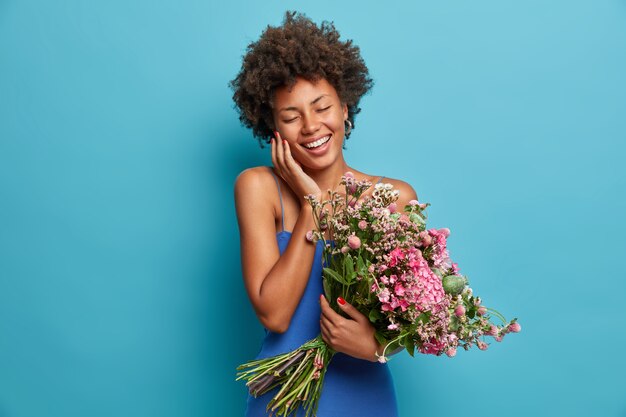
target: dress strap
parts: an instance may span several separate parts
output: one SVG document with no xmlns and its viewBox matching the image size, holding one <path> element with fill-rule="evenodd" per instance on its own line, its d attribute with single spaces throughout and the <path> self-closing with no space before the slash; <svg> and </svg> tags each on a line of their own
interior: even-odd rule
<svg viewBox="0 0 626 417">
<path fill-rule="evenodd" d="M 380 183 L 385 177 L 386 176 L 381 176 L 377 183 L 376 184 Z"/>
<path fill-rule="evenodd" d="M 282 229 L 280 230 L 284 231 L 284 210 L 283 206 L 282 195 L 279 182 L 271 167 L 269 167 L 270 172 L 274 178 L 275 180 L 277 185 L 280 202 L 281 208 L 281 225 Z"/>
</svg>

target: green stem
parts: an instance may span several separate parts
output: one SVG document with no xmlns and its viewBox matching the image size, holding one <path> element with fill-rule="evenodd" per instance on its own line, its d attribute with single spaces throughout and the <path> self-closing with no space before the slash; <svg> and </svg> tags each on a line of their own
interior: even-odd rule
<svg viewBox="0 0 626 417">
<path fill-rule="evenodd" d="M 486 307 L 488 311 L 489 311 L 495 314 L 503 323 L 504 324 L 506 324 L 506 320 L 504 316 L 496 310 L 492 308 L 488 307 Z"/>
</svg>

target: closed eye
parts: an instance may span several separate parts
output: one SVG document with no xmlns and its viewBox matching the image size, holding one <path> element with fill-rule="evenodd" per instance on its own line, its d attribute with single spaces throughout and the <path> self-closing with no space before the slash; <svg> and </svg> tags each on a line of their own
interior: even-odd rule
<svg viewBox="0 0 626 417">
<path fill-rule="evenodd" d="M 331 107 L 332 107 L 332 105 L 325 108 L 319 109 L 318 112 L 322 112 L 327 110 Z"/>
</svg>

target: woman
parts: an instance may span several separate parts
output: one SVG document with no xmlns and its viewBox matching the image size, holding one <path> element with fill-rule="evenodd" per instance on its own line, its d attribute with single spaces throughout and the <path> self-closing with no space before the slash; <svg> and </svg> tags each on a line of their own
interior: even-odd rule
<svg viewBox="0 0 626 417">
<path fill-rule="evenodd" d="M 392 417 L 398 415 L 393 384 L 387 365 L 376 362 L 382 348 L 374 339 L 374 329 L 368 319 L 343 299 L 336 300 L 347 317 L 336 313 L 323 296 L 321 269 L 322 242 L 310 243 L 305 238 L 306 232 L 315 228 L 312 209 L 303 196 L 311 194 L 323 199 L 328 189 L 339 191 L 340 177 L 349 170 L 358 179 L 368 179 L 373 183 L 382 181 L 382 177 L 366 174 L 347 164 L 342 149 L 354 123 L 361 97 L 370 90 L 372 83 L 358 48 L 349 41 L 342 42 L 332 23 L 324 22 L 319 27 L 307 18 L 294 12 L 287 12 L 282 26 L 267 28 L 258 41 L 249 45 L 240 72 L 231 83 L 242 123 L 251 128 L 263 148 L 263 141 L 271 143 L 272 167 L 261 166 L 244 170 L 235 181 L 235 200 L 240 233 L 242 268 L 247 293 L 266 334 L 258 358 L 267 357 L 292 350 L 321 333 L 325 341 L 337 352 L 328 367 L 318 409 L 318 417 L 357 416 Z M 267 416 L 266 406 L 276 390 L 256 398 L 248 396 L 247 417 Z M 418 196 L 410 185 L 400 180 L 384 178 L 401 192 L 397 207 L 403 207 Z M 364 194 L 371 194 L 373 187 Z"/>
</svg>

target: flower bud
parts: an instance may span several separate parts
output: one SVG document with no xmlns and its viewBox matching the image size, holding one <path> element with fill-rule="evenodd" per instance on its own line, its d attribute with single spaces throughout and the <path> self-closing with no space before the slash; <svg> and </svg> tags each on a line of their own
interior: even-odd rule
<svg viewBox="0 0 626 417">
<path fill-rule="evenodd" d="M 311 230 L 307 231 L 305 236 L 306 240 L 310 242 L 314 242 L 315 241 L 315 237 L 313 232 L 314 231 Z"/>
<path fill-rule="evenodd" d="M 449 357 L 454 357 L 456 355 L 457 351 L 457 349 L 455 348 L 450 348 L 446 351 L 446 355 Z"/>
<path fill-rule="evenodd" d="M 503 338 L 503 336 L 497 336 L 494 338 L 497 342 L 501 342 Z"/>
<path fill-rule="evenodd" d="M 465 307 L 462 305 L 457 305 L 454 311 L 454 314 L 458 317 L 464 316 L 466 312 Z"/>
<path fill-rule="evenodd" d="M 488 345 L 484 342 L 479 340 L 478 342 L 477 340 L 477 345 L 480 350 L 484 350 L 483 351 L 488 349 Z"/>
<path fill-rule="evenodd" d="M 394 202 L 389 204 L 388 208 L 390 212 L 391 213 L 395 213 L 397 210 L 397 204 Z"/>
<path fill-rule="evenodd" d="M 516 333 L 521 331 L 521 326 L 519 323 L 515 322 L 508 325 L 508 329 L 512 332 Z"/>
<path fill-rule="evenodd" d="M 348 246 L 343 246 L 341 249 L 341 253 L 344 254 L 348 253 L 350 249 Z"/>
<path fill-rule="evenodd" d="M 365 230 L 367 227 L 367 222 L 364 220 L 362 220 L 358 222 L 358 228 L 361 230 Z"/>
<path fill-rule="evenodd" d="M 408 203 L 410 206 L 414 206 L 419 204 L 418 200 L 413 199 L 408 202 Z"/>
<path fill-rule="evenodd" d="M 345 177 L 350 178 L 355 178 L 353 173 L 351 171 L 347 171 L 344 175 Z"/>
<path fill-rule="evenodd" d="M 480 316 L 486 315 L 487 311 L 486 307 L 482 306 L 480 306 L 477 310 L 477 314 Z"/>
<path fill-rule="evenodd" d="M 348 246 L 352 249 L 357 249 L 361 246 L 361 242 L 359 238 L 357 236 L 353 235 L 352 235 L 348 237 Z"/>
<path fill-rule="evenodd" d="M 439 232 L 445 236 L 447 238 L 450 234 L 450 229 L 448 228 L 443 228 L 438 230 L 440 231 Z"/>
</svg>

